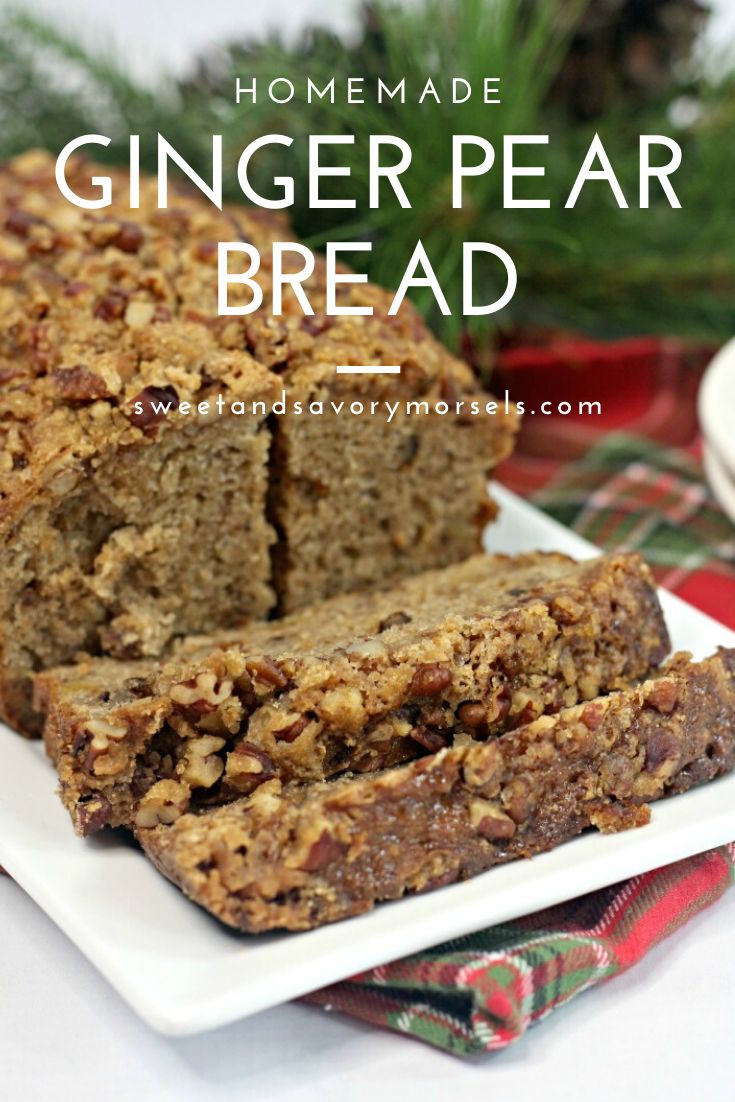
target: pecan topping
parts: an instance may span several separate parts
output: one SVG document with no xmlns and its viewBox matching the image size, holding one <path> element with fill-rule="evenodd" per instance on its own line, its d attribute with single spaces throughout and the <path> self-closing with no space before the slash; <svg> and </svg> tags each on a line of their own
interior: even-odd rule
<svg viewBox="0 0 735 1102">
<path fill-rule="evenodd" d="M 158 387 L 154 386 L 147 386 L 132 399 L 130 412 L 126 414 L 129 421 L 138 428 L 144 429 L 157 424 L 164 419 L 171 409 L 177 409 L 179 404 L 177 392 L 173 386 Z M 136 408 L 139 404 L 141 408 L 139 412 Z"/>
<path fill-rule="evenodd" d="M 309 721 L 306 716 L 302 716 L 288 726 L 274 731 L 273 734 L 276 741 L 282 742 L 293 743 L 305 729 Z"/>
<path fill-rule="evenodd" d="M 86 282 L 78 280 L 73 280 L 68 283 L 64 289 L 63 294 L 66 297 L 75 297 L 90 289 L 90 285 Z"/>
<path fill-rule="evenodd" d="M 147 678 L 141 677 L 131 677 L 126 680 L 123 685 L 124 690 L 137 698 L 141 698 L 151 696 L 153 692 L 153 687 L 151 683 Z"/>
<path fill-rule="evenodd" d="M 208 262 L 214 259 L 218 251 L 218 245 L 216 241 L 201 241 L 195 246 L 194 255 L 197 260 L 204 262 Z"/>
<path fill-rule="evenodd" d="M 116 723 L 102 719 L 94 719 L 86 722 L 86 730 L 94 739 L 120 741 L 126 737 L 127 729 L 125 725 L 120 723 Z"/>
<path fill-rule="evenodd" d="M 417 727 L 411 733 L 411 738 L 431 753 L 435 753 L 441 749 L 446 745 L 446 737 L 439 732 L 425 727 Z"/>
<path fill-rule="evenodd" d="M 130 254 L 137 253 L 143 243 L 144 235 L 140 226 L 135 223 L 128 221 L 121 221 L 120 228 L 116 235 L 111 239 L 111 243 L 124 252 Z"/>
<path fill-rule="evenodd" d="M 211 736 L 204 736 L 189 741 L 186 748 L 186 765 L 182 779 L 194 788 L 211 788 L 221 777 L 225 767 L 222 759 L 216 755 L 225 747 L 225 740 L 219 737 Z"/>
<path fill-rule="evenodd" d="M 127 297 L 124 293 L 117 291 L 111 291 L 100 297 L 95 306 L 93 312 L 95 317 L 101 320 L 108 322 L 120 319 L 124 314 L 127 302 Z"/>
<path fill-rule="evenodd" d="M 396 611 L 380 621 L 377 632 L 382 633 L 390 628 L 411 622 L 411 616 L 407 613 L 403 611 Z"/>
<path fill-rule="evenodd" d="M 433 696 L 438 694 L 450 684 L 452 679 L 450 668 L 437 663 L 419 665 L 413 675 L 409 690 L 410 696 Z"/>
<path fill-rule="evenodd" d="M 59 369 L 52 371 L 52 377 L 61 396 L 69 402 L 81 402 L 101 399 L 109 396 L 105 380 L 81 363 L 70 368 Z"/>
<path fill-rule="evenodd" d="M 492 782 L 501 764 L 501 756 L 494 742 L 480 744 L 476 743 L 468 748 L 463 768 L 463 778 L 468 787 L 479 789 L 484 788 Z"/>
<path fill-rule="evenodd" d="M 678 689 L 676 683 L 672 680 L 660 680 L 655 683 L 650 691 L 646 700 L 647 706 L 663 714 L 670 714 L 674 709 L 676 705 L 678 697 Z"/>
<path fill-rule="evenodd" d="M 501 686 L 493 693 L 492 704 L 487 715 L 487 721 L 494 726 L 504 723 L 507 718 L 511 708 L 512 700 L 512 695 L 509 689 L 505 686 Z"/>
<path fill-rule="evenodd" d="M 86 793 L 77 800 L 76 815 L 76 823 L 82 835 L 87 836 L 99 830 L 109 822 L 112 809 L 110 804 L 106 797 L 92 793 Z"/>
<path fill-rule="evenodd" d="M 665 775 L 672 772 L 680 757 L 680 746 L 678 741 L 672 733 L 662 728 L 655 728 L 649 735 L 646 745 L 646 752 L 645 765 L 647 772 L 659 775 Z"/>
<path fill-rule="evenodd" d="M 603 719 L 606 711 L 604 703 L 600 701 L 594 701 L 585 705 L 581 714 L 581 720 L 588 730 L 593 731 L 597 730 Z"/>
<path fill-rule="evenodd" d="M 442 399 L 451 405 L 455 405 L 461 399 L 462 395 L 457 379 L 451 373 L 445 373 L 440 380 L 440 395 Z"/>
<path fill-rule="evenodd" d="M 316 336 L 326 331 L 334 325 L 334 319 L 328 315 L 323 315 L 315 314 L 313 315 L 304 315 L 300 323 L 300 327 L 311 336 Z"/>
<path fill-rule="evenodd" d="M 5 222 L 5 229 L 14 235 L 23 238 L 27 238 L 33 226 L 46 224 L 42 218 L 19 209 L 14 209 L 9 212 Z"/>
<path fill-rule="evenodd" d="M 305 859 L 299 866 L 303 871 L 312 872 L 320 871 L 332 862 L 339 859 L 345 851 L 346 847 L 331 835 L 328 831 L 324 830 L 317 841 L 312 845 Z"/>
<path fill-rule="evenodd" d="M 155 307 L 153 303 L 139 300 L 134 300 L 127 305 L 125 312 L 124 317 L 125 325 L 132 329 L 143 329 L 151 323 L 154 317 L 155 311 Z"/>
<path fill-rule="evenodd" d="M 486 712 L 484 707 L 481 703 L 468 701 L 460 705 L 457 715 L 460 721 L 467 728 L 474 730 L 484 726 L 486 721 Z"/>
<path fill-rule="evenodd" d="M 276 776 L 276 770 L 272 759 L 266 752 L 251 743 L 243 742 L 234 747 L 227 757 L 226 770 L 226 778 L 236 788 L 241 788 L 246 791 Z"/>
<path fill-rule="evenodd" d="M 515 726 L 523 726 L 532 722 L 539 716 L 540 712 L 538 704 L 532 699 L 528 698 L 514 717 L 514 722 Z"/>
<path fill-rule="evenodd" d="M 253 679 L 270 685 L 276 688 L 285 688 L 288 683 L 288 679 L 276 661 L 267 655 L 263 655 L 258 658 L 246 663 L 247 668 Z"/>
<path fill-rule="evenodd" d="M 201 714 L 213 711 L 232 695 L 233 683 L 230 679 L 224 679 L 220 682 L 212 670 L 199 673 L 196 677 L 172 686 L 170 690 L 170 697 L 173 702 Z"/>
<path fill-rule="evenodd" d="M 171 824 L 187 810 L 189 802 L 189 792 L 186 786 L 172 780 L 162 780 L 153 785 L 142 799 L 135 816 L 135 825 L 139 828 L 145 829 L 152 828 L 160 824 Z"/>
<path fill-rule="evenodd" d="M 582 605 L 569 596 L 560 596 L 551 600 L 550 609 L 551 614 L 557 622 L 562 625 L 571 625 L 579 622 L 584 613 Z"/>
<path fill-rule="evenodd" d="M 470 804 L 470 820 L 473 827 L 478 833 L 491 840 L 506 840 L 512 838 L 516 830 L 516 823 L 495 804 L 482 800 L 473 800 Z"/>
</svg>

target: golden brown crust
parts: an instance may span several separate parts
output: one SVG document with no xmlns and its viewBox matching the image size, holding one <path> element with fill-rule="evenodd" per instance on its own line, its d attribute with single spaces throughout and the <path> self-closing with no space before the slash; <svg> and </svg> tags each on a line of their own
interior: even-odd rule
<svg viewBox="0 0 735 1102">
<path fill-rule="evenodd" d="M 234 804 L 180 817 L 172 824 L 137 831 L 140 843 L 159 869 L 191 898 L 228 925 L 253 933 L 280 928 L 302 930 L 369 910 L 375 903 L 466 879 L 494 865 L 549 850 L 591 826 L 608 833 L 647 823 L 648 803 L 708 781 L 732 769 L 735 759 L 735 651 L 727 651 L 696 665 L 681 657 L 655 681 L 548 716 L 484 744 L 464 738 L 433 756 L 371 777 L 346 777 L 322 784 L 282 787 L 276 780 Z"/>
<path fill-rule="evenodd" d="M 649 572 L 637 556 L 611 556 L 580 565 L 560 555 L 533 554 L 514 558 L 478 556 L 456 566 L 412 578 L 381 594 L 343 596 L 274 623 L 257 625 L 219 641 L 190 639 L 177 657 L 162 667 L 152 663 L 119 664 L 103 659 L 39 676 L 36 703 L 47 711 L 46 741 L 60 773 L 62 797 L 80 833 L 148 817 L 159 796 L 158 781 L 176 781 L 180 806 L 236 797 L 276 776 L 286 780 L 317 780 L 347 769 L 373 771 L 448 744 L 457 730 L 487 736 L 641 678 L 666 655 L 668 639 Z"/>
</svg>

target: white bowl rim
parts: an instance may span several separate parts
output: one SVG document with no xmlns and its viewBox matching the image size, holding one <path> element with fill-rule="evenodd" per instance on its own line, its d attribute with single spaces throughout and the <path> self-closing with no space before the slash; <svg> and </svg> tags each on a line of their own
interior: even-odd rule
<svg viewBox="0 0 735 1102">
<path fill-rule="evenodd" d="M 705 439 L 715 451 L 719 464 L 731 478 L 735 478 L 735 337 L 720 349 L 708 366 L 703 377 L 698 396 L 698 409 L 700 424 Z M 728 403 L 722 395 L 729 385 L 732 389 L 732 402 Z"/>
<path fill-rule="evenodd" d="M 735 524 L 735 484 L 720 459 L 715 449 L 705 441 L 703 447 L 703 465 L 709 486 L 720 505 L 731 521 Z"/>
</svg>

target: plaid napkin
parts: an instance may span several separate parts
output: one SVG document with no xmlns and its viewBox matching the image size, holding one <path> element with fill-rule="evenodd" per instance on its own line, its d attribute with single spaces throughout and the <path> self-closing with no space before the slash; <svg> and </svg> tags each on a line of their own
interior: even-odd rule
<svg viewBox="0 0 735 1102">
<path fill-rule="evenodd" d="M 653 947 L 723 895 L 735 878 L 735 842 L 516 921 L 490 928 L 368 972 L 307 996 L 305 1000 L 420 1039 L 462 1056 L 500 1049 L 518 1039 L 528 1028 L 587 988 L 632 967 Z M 609 435 L 576 464 L 563 467 L 521 457 L 504 466 L 503 482 L 524 491 L 538 506 L 601 547 L 642 551 L 662 584 L 735 628 L 735 529 L 720 511 L 705 484 L 696 457 L 627 435 Z M 552 479 L 539 488 L 539 470 L 546 470 Z"/>
<path fill-rule="evenodd" d="M 308 1001 L 417 1038 L 465 1057 L 506 1047 L 533 1025 L 586 989 L 626 970 L 640 960 L 647 952 L 724 894 L 735 878 L 735 848 L 733 844 L 676 863 L 525 918 L 489 928 L 397 962 L 371 970 L 305 997 Z"/>
</svg>

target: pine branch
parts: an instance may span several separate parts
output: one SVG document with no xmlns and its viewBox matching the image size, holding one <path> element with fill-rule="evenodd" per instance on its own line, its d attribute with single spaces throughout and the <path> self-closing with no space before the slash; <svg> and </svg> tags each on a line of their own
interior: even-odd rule
<svg viewBox="0 0 735 1102">
<path fill-rule="evenodd" d="M 461 239 L 493 241 L 507 249 L 519 265 L 519 291 L 502 316 L 471 320 L 478 339 L 487 340 L 493 327 L 551 323 L 603 333 L 642 331 L 669 332 L 716 339 L 734 330 L 735 228 L 727 183 L 735 177 L 733 68 L 721 68 L 716 79 L 694 73 L 632 112 L 621 94 L 594 126 L 569 119 L 555 94 L 577 24 L 589 0 L 561 5 L 515 0 L 420 0 L 411 6 L 379 1 L 365 11 L 358 40 L 347 46 L 329 31 L 310 31 L 293 45 L 277 38 L 233 43 L 202 59 L 188 80 L 163 75 L 154 89 L 136 83 L 108 50 L 87 50 L 52 25 L 17 12 L 4 16 L 0 29 L 0 157 L 40 144 L 54 151 L 78 134 L 103 131 L 113 139 L 100 158 L 126 163 L 128 134 L 141 133 L 144 167 L 155 171 L 153 138 L 159 129 L 202 176 L 211 172 L 211 134 L 223 134 L 227 198 L 241 201 L 234 167 L 244 145 L 263 132 L 285 132 L 295 137 L 292 149 L 258 154 L 253 184 L 266 195 L 275 176 L 287 171 L 295 177 L 296 205 L 291 213 L 298 234 L 310 244 L 361 237 L 373 242 L 369 275 L 386 286 L 395 285 L 419 237 L 434 261 L 451 305 L 459 309 Z M 364 76 L 366 89 L 374 88 L 379 76 L 391 87 L 403 77 L 414 92 L 430 75 L 445 93 L 451 75 L 464 76 L 477 89 L 486 74 L 502 77 L 502 107 L 486 107 L 476 94 L 467 104 L 372 102 L 356 107 L 295 99 L 281 108 L 262 95 L 256 105 L 234 104 L 235 77 L 256 78 L 262 89 L 274 76 L 292 75 L 297 84 L 307 73 L 319 85 L 334 77 L 337 88 L 344 88 L 347 76 Z M 546 176 L 518 182 L 519 194 L 548 196 L 549 210 L 503 210 L 502 167 L 467 183 L 465 210 L 452 210 L 450 180 L 451 132 L 477 133 L 494 143 L 499 157 L 504 133 L 550 134 L 549 146 L 529 148 L 527 164 L 545 163 Z M 639 133 L 672 133 L 669 105 L 683 91 L 695 99 L 699 115 L 694 125 L 675 135 L 684 148 L 684 163 L 675 180 L 683 209 L 674 211 L 656 192 L 651 210 L 636 210 Z M 387 191 L 378 210 L 369 210 L 366 160 L 370 133 L 397 134 L 413 147 L 413 163 L 405 179 L 413 207 L 404 211 Z M 309 132 L 355 134 L 355 145 L 343 147 L 350 178 L 334 177 L 324 192 L 357 199 L 356 210 L 309 210 L 306 138 Z M 590 185 L 573 212 L 563 206 L 594 130 L 598 129 L 632 206 L 619 211 L 604 184 Z M 456 343 L 465 321 L 439 315 L 429 295 L 416 297 L 443 338 Z M 477 273 L 476 300 L 490 300 L 501 291 L 490 267 Z"/>
</svg>

